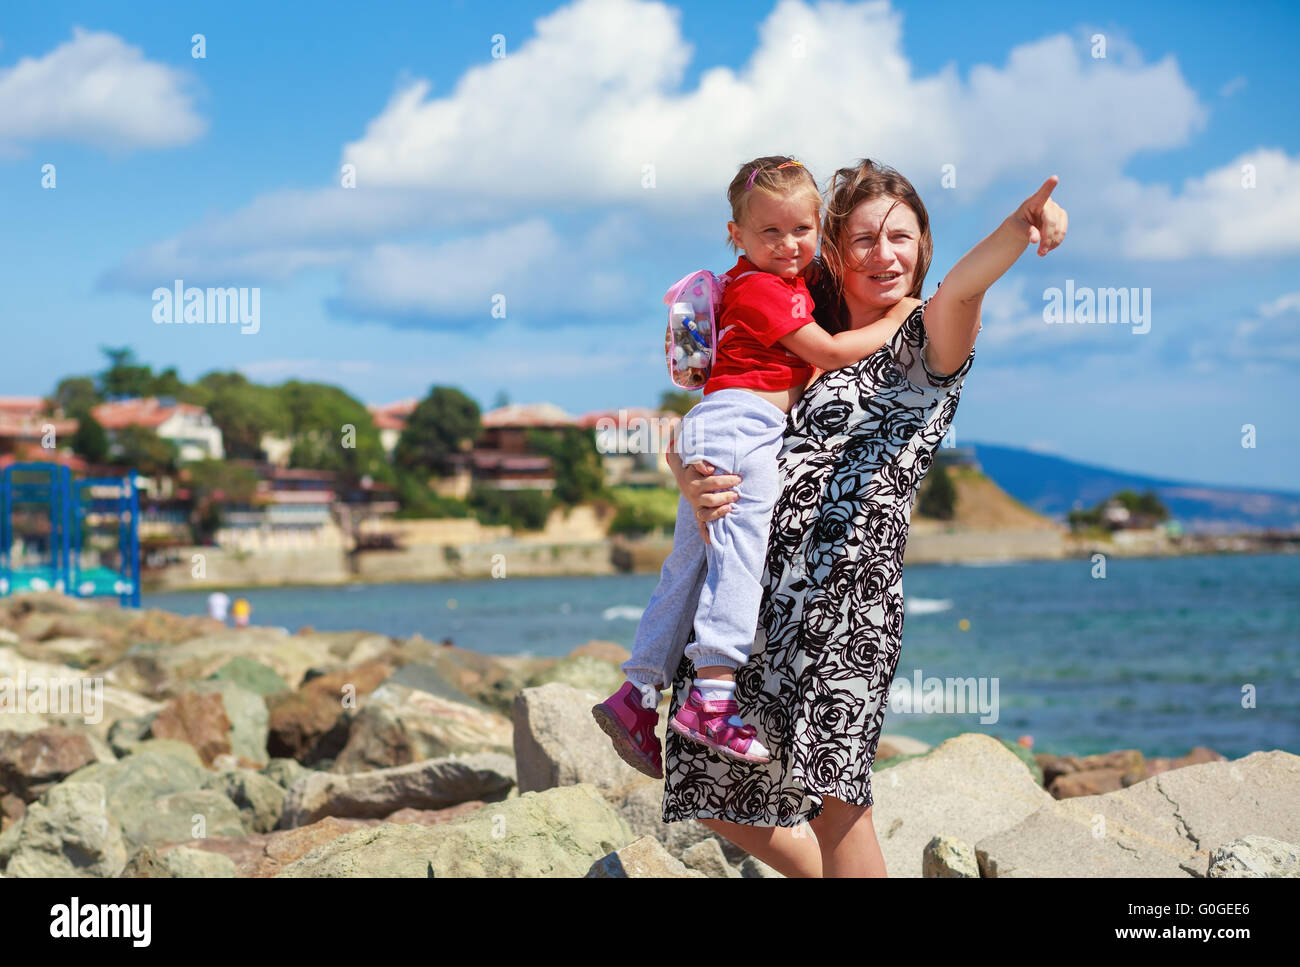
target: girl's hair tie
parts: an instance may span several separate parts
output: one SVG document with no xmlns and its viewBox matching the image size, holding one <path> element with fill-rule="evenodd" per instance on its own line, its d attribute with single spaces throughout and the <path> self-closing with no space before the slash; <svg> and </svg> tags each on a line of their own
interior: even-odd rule
<svg viewBox="0 0 1300 967">
<path fill-rule="evenodd" d="M 746 190 L 752 189 L 755 178 L 760 169 L 756 166 L 751 172 L 746 185 Z M 793 160 L 778 165 L 774 170 L 778 170 L 792 166 L 803 166 L 801 162 Z"/>
</svg>

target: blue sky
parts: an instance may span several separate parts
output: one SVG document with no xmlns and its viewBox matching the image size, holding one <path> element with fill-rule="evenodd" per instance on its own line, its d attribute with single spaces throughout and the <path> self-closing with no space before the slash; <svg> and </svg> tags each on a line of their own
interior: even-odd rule
<svg viewBox="0 0 1300 967">
<path fill-rule="evenodd" d="M 131 345 L 141 359 L 192 380 L 212 369 L 239 369 L 258 382 L 299 378 L 337 383 L 366 402 L 383 403 L 455 384 L 489 407 L 500 391 L 516 402 L 549 400 L 573 412 L 652 404 L 666 388 L 660 298 L 667 284 L 695 267 L 727 268 L 725 187 L 739 162 L 760 154 L 794 153 L 821 179 L 867 155 L 908 174 L 929 206 L 936 242 L 927 296 L 954 262 L 1053 172 L 1062 176 L 1055 197 L 1071 214 L 1071 237 L 1044 260 L 1029 251 L 993 289 L 955 425 L 958 443 L 977 440 L 1031 448 L 1115 468 L 1212 483 L 1300 490 L 1296 376 L 1300 366 L 1300 78 L 1293 53 L 1300 17 L 1294 4 L 992 4 L 922 3 L 650 3 L 586 0 L 567 5 L 481 3 L 331 4 L 7 3 L 0 13 L 0 278 L 4 293 L 0 394 L 48 394 L 62 377 L 101 369 L 99 346 Z M 150 293 L 181 278 L 188 285 L 260 288 L 260 328 L 157 326 Z M 1071 279 L 1077 287 L 1150 289 L 1150 328 L 1044 324 L 1044 292 Z M 343 165 L 355 166 L 356 188 L 340 187 Z M 191 57 L 192 35 L 204 35 L 206 58 Z M 42 188 L 43 165 L 55 165 L 56 188 Z M 955 165 L 956 187 L 941 185 L 942 165 Z M 495 294 L 506 296 L 506 318 L 492 317 Z M 1242 425 L 1255 427 L 1256 446 L 1242 448 Z"/>
</svg>

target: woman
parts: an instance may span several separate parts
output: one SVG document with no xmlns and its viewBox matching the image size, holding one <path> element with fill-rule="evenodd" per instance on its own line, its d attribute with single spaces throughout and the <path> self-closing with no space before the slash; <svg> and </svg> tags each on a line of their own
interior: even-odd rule
<svg viewBox="0 0 1300 967">
<path fill-rule="evenodd" d="M 910 182 L 893 170 L 866 160 L 837 172 L 831 183 L 821 242 L 823 263 L 810 281 L 817 321 L 832 332 L 876 326 L 890 339 L 878 353 L 833 373 L 815 372 L 801 400 L 790 412 L 780 458 L 783 491 L 774 511 L 764 575 L 764 599 L 750 661 L 737 672 L 736 701 L 773 758 L 764 766 L 719 759 L 668 731 L 665 747 L 664 822 L 694 818 L 788 876 L 883 876 L 887 873 L 871 820 L 871 770 L 900 649 L 903 618 L 901 567 L 914 496 L 954 416 L 963 380 L 972 363 L 983 294 L 1016 260 L 1029 242 L 1043 255 L 1058 245 L 1066 233 L 1067 214 L 1049 198 L 1057 182 L 1055 175 L 955 266 L 925 306 L 917 303 L 933 251 L 928 214 Z M 667 458 L 708 539 L 704 523 L 726 513 L 742 478 L 685 468 L 673 452 Z M 670 717 L 685 699 L 694 671 L 683 656 L 675 679 Z M 901 324 L 888 312 L 906 298 L 914 307 Z M 800 834 L 807 821 L 816 838 Z"/>
</svg>

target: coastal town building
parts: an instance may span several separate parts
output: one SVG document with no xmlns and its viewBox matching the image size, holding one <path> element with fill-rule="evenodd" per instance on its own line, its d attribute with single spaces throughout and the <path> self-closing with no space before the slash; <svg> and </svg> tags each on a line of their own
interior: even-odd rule
<svg viewBox="0 0 1300 967">
<path fill-rule="evenodd" d="M 115 437 L 119 431 L 130 426 L 144 427 L 153 430 L 160 438 L 172 441 L 177 446 L 179 462 L 186 462 L 207 459 L 221 460 L 225 456 L 221 431 L 202 407 L 177 401 L 170 397 L 143 397 L 107 402 L 94 407 L 91 413 L 104 429 L 109 439 L 111 456 Z"/>
<path fill-rule="evenodd" d="M 51 413 L 46 400 L 40 397 L 24 396 L 2 396 L 0 400 L 0 456 L 7 455 L 19 460 L 55 460 L 54 454 L 67 446 L 77 428 L 77 419 Z M 53 447 L 46 447 L 46 442 L 53 442 Z"/>
</svg>

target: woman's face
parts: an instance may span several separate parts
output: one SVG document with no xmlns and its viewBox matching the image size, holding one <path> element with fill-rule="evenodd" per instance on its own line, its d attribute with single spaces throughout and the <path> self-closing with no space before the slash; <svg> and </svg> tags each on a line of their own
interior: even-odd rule
<svg viewBox="0 0 1300 967">
<path fill-rule="evenodd" d="M 850 306 L 866 309 L 889 309 L 911 292 L 919 254 L 920 230 L 916 215 L 908 205 L 887 196 L 863 201 L 854 209 L 847 220 L 842 241 L 845 271 L 844 286 L 846 300 Z M 882 224 L 888 212 L 887 224 Z"/>
</svg>

